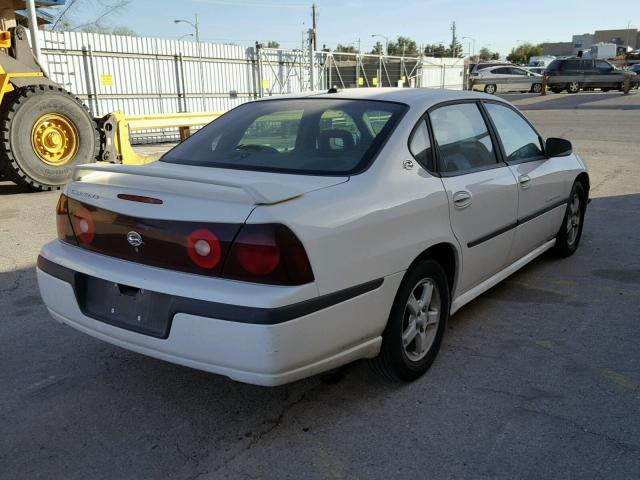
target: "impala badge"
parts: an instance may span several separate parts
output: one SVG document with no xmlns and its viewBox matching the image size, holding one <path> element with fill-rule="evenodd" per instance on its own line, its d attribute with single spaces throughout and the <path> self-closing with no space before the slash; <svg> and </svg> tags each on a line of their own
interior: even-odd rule
<svg viewBox="0 0 640 480">
<path fill-rule="evenodd" d="M 138 232 L 134 231 L 130 231 L 127 235 L 127 240 L 129 244 L 136 248 L 142 245 L 143 241 L 142 237 Z"/>
</svg>

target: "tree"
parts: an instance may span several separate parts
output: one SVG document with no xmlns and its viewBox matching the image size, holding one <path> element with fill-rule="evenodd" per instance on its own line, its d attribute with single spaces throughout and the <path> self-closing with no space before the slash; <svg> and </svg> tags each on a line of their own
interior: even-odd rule
<svg viewBox="0 0 640 480">
<path fill-rule="evenodd" d="M 370 53 L 371 54 L 380 55 L 385 53 L 384 51 L 384 47 L 381 42 L 377 41 Z"/>
<path fill-rule="evenodd" d="M 463 54 L 463 49 L 462 45 L 456 37 L 454 45 L 452 41 L 447 50 L 447 56 L 450 57 L 457 58 L 461 58 Z"/>
<path fill-rule="evenodd" d="M 336 47 L 335 51 L 337 52 L 348 53 L 359 53 L 356 47 L 352 45 L 343 45 L 339 43 Z"/>
<path fill-rule="evenodd" d="M 415 41 L 408 37 L 402 36 L 398 36 L 396 40 L 388 42 L 388 54 L 398 56 L 416 56 L 418 53 L 417 45 Z"/>
<path fill-rule="evenodd" d="M 499 59 L 500 54 L 497 52 L 492 52 L 486 47 L 482 47 L 479 52 L 478 56 L 480 60 L 495 60 Z"/>
<path fill-rule="evenodd" d="M 267 42 L 266 47 L 267 48 L 271 48 L 278 49 L 280 46 L 280 44 L 276 41 L 271 40 Z"/>
<path fill-rule="evenodd" d="M 515 48 L 513 48 L 507 57 L 507 60 L 517 64 L 527 64 L 531 56 L 539 56 L 543 54 L 543 50 L 542 45 L 534 45 L 527 42 L 522 44 Z"/>
<path fill-rule="evenodd" d="M 52 30 L 72 30 L 89 31 L 95 33 L 112 33 L 114 28 L 109 28 L 104 24 L 107 19 L 115 14 L 121 13 L 132 0 L 69 0 L 65 6 L 57 7 L 58 14 L 55 20 L 49 27 Z M 76 11 L 90 12 L 94 12 L 94 16 L 87 21 L 79 24 L 73 20 L 73 16 Z M 124 33 L 130 36 L 133 31 L 125 27 L 114 27 L 119 30 L 125 28 L 128 33 Z"/>
<path fill-rule="evenodd" d="M 447 50 L 445 46 L 441 43 L 437 44 L 427 44 L 424 48 L 423 53 L 427 56 L 438 58 L 441 58 L 447 56 Z"/>
</svg>

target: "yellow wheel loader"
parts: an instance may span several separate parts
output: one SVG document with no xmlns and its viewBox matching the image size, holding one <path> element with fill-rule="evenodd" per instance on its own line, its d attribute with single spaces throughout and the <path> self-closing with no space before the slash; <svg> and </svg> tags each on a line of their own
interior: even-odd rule
<svg viewBox="0 0 640 480">
<path fill-rule="evenodd" d="M 96 124 L 81 100 L 59 86 L 48 78 L 34 56 L 28 41 L 27 32 L 23 27 L 15 25 L 14 9 L 19 2 L 2 0 L 0 4 L 0 20 L 5 30 L 0 31 L 0 171 L 10 180 L 20 185 L 36 190 L 50 190 L 59 188 L 70 180 L 75 165 L 95 161 L 98 157 L 101 143 Z"/>
<path fill-rule="evenodd" d="M 16 24 L 15 9 L 24 8 L 25 0 L 0 0 L 0 175 L 20 185 L 33 190 L 57 190 L 71 180 L 75 166 L 98 161 L 132 164 L 143 164 L 155 160 L 158 156 L 142 156 L 135 153 L 130 144 L 130 131 L 158 128 L 178 128 L 181 140 L 190 135 L 190 128 L 207 124 L 220 115 L 213 113 L 180 113 L 166 115 L 127 117 L 120 112 L 114 112 L 100 119 L 94 119 L 80 99 L 49 79 L 35 57 L 28 40 L 25 28 Z"/>
</svg>

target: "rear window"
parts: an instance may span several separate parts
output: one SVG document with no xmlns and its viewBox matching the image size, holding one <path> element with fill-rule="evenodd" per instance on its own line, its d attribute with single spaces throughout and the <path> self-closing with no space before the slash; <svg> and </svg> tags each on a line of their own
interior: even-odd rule
<svg viewBox="0 0 640 480">
<path fill-rule="evenodd" d="M 368 166 L 408 107 L 399 103 L 365 100 L 310 99 L 275 100 L 247 103 L 228 112 L 165 154 L 161 160 L 165 162 L 208 167 L 324 175 L 341 175 L 358 173 Z"/>
</svg>

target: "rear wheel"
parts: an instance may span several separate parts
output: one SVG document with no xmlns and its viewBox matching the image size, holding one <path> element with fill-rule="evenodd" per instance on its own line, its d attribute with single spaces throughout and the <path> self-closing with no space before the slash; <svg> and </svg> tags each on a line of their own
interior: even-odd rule
<svg viewBox="0 0 640 480">
<path fill-rule="evenodd" d="M 486 84 L 484 88 L 484 92 L 488 94 L 495 94 L 497 90 L 497 86 L 493 84 Z"/>
<path fill-rule="evenodd" d="M 579 92 L 581 87 L 579 83 L 577 82 L 572 82 L 568 84 L 566 88 L 568 93 L 577 93 Z"/>
<path fill-rule="evenodd" d="M 561 256 L 566 257 L 572 255 L 578 248 L 582 232 L 586 207 L 587 197 L 584 188 L 580 182 L 576 181 L 572 188 L 560 231 L 556 237 L 555 252 Z"/>
<path fill-rule="evenodd" d="M 373 365 L 376 370 L 392 379 L 410 381 L 417 379 L 427 371 L 437 355 L 441 344 L 449 314 L 450 296 L 446 274 L 439 262 L 429 259 L 414 266 L 406 275 L 397 293 L 385 331 L 379 356 L 373 360 Z"/>
<path fill-rule="evenodd" d="M 542 84 L 538 83 L 534 83 L 531 88 L 531 92 L 534 93 L 538 94 L 542 92 Z"/>
<path fill-rule="evenodd" d="M 95 162 L 100 143 L 94 122 L 80 100 L 61 88 L 45 85 L 34 85 L 16 90 L 7 100 L 7 105 L 0 119 L 0 158 L 2 168 L 9 179 L 20 185 L 36 190 L 57 190 L 70 180 L 75 165 Z"/>
</svg>

